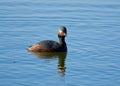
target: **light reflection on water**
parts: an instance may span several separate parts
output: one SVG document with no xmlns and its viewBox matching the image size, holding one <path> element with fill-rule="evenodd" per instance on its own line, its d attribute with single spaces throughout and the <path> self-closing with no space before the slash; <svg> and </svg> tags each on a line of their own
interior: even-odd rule
<svg viewBox="0 0 120 86">
<path fill-rule="evenodd" d="M 67 52 L 30 52 L 35 55 L 41 59 L 49 59 L 58 58 L 58 63 L 57 66 L 58 64 L 57 68 L 60 75 L 60 76 L 64 76 L 66 70 L 65 61 L 67 54 Z"/>
</svg>

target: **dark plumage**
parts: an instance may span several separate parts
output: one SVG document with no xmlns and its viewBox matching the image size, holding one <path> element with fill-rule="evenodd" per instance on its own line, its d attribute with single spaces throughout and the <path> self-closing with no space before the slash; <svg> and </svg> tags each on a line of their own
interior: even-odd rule
<svg viewBox="0 0 120 86">
<path fill-rule="evenodd" d="M 67 46 L 65 40 L 66 34 L 67 36 L 67 31 L 66 27 L 62 26 L 61 26 L 58 32 L 58 34 L 59 42 L 54 41 L 50 40 L 46 40 L 36 43 L 36 44 L 29 47 L 28 48 L 29 52 L 30 51 L 37 52 L 35 51 L 40 52 L 66 52 L 67 50 Z"/>
</svg>

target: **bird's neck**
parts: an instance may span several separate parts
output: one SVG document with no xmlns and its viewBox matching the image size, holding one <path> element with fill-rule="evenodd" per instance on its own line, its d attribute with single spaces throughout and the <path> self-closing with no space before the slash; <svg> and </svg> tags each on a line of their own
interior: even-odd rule
<svg viewBox="0 0 120 86">
<path fill-rule="evenodd" d="M 65 37 L 59 37 L 59 42 L 61 46 L 62 46 L 66 45 L 65 41 Z"/>
</svg>

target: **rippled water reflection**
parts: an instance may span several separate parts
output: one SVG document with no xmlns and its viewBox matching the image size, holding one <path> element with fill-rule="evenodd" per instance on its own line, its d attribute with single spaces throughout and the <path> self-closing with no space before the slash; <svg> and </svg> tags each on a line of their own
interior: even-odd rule
<svg viewBox="0 0 120 86">
<path fill-rule="evenodd" d="M 32 53 L 40 58 L 45 59 L 49 59 L 58 58 L 58 65 L 57 63 L 58 67 L 57 67 L 59 72 L 60 72 L 63 76 L 66 68 L 65 65 L 65 61 L 67 53 L 68 52 L 30 52 Z"/>
</svg>

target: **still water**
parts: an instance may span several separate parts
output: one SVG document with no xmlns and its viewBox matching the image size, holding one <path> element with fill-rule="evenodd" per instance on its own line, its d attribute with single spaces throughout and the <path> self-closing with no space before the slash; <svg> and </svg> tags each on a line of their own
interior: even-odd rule
<svg viewBox="0 0 120 86">
<path fill-rule="evenodd" d="M 120 84 L 120 0 L 61 0 L 57 1 L 53 0 L 0 0 L 0 86 L 10 86 L 8 85 L 15 86 L 51 86 L 119 86 Z M 66 26 L 68 30 L 68 34 L 66 38 L 68 49 L 68 53 L 52 53 L 54 54 L 48 53 L 49 54 L 44 53 L 40 54 L 41 53 L 32 53 L 27 51 L 26 48 L 31 45 L 39 41 L 48 39 L 58 41 L 57 34 L 58 28 L 62 25 Z"/>
</svg>

